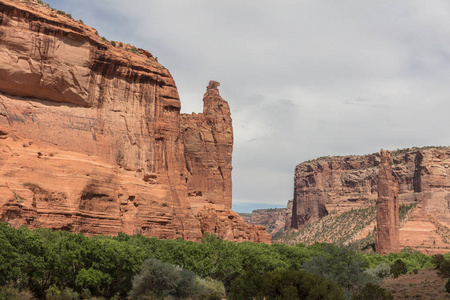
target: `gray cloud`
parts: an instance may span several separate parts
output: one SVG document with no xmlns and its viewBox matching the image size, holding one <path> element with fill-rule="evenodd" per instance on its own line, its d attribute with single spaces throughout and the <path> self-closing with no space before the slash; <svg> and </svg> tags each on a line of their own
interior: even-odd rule
<svg viewBox="0 0 450 300">
<path fill-rule="evenodd" d="M 170 70 L 178 86 L 184 112 L 202 111 L 202 95 L 210 79 L 219 80 L 222 97 L 230 103 L 235 131 L 233 190 L 235 203 L 266 203 L 280 205 L 292 197 L 294 167 L 302 161 L 325 155 L 365 154 L 385 149 L 430 145 L 448 145 L 450 140 L 449 126 L 450 96 L 450 3 L 444 0 L 356 1 L 335 2 L 330 0 L 304 1 L 233 0 L 219 1 L 194 0 L 190 1 L 107 0 L 50 0 L 53 7 L 71 12 L 73 16 L 96 28 L 103 37 L 130 43 L 149 50 Z"/>
</svg>

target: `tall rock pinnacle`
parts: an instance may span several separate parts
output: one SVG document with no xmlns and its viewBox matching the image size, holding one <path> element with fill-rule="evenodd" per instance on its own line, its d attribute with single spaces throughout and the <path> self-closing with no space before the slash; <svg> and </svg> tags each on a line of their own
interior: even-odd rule
<svg viewBox="0 0 450 300">
<path fill-rule="evenodd" d="M 377 218 L 376 243 L 376 253 L 385 254 L 393 252 L 399 252 L 399 215 L 398 192 L 398 185 L 392 174 L 391 160 L 390 153 L 387 151 L 381 150 L 380 154 L 381 160 L 379 167 L 378 182 Z"/>
</svg>

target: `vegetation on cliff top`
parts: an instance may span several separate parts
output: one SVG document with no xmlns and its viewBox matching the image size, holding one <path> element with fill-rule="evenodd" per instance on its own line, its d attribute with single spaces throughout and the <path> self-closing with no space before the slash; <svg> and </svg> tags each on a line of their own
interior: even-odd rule
<svg viewBox="0 0 450 300">
<path fill-rule="evenodd" d="M 441 149 L 450 150 L 450 147 L 446 146 L 424 146 L 420 147 L 415 147 L 392 150 L 389 150 L 392 156 L 395 156 L 403 154 L 408 152 L 412 152 L 425 150 L 434 149 Z M 341 158 L 346 158 L 361 157 L 373 155 L 378 155 L 378 152 L 375 152 L 375 153 L 363 155 L 347 155 L 323 156 L 308 160 L 300 164 L 306 163 L 310 163 L 322 161 L 328 161 Z"/>
</svg>

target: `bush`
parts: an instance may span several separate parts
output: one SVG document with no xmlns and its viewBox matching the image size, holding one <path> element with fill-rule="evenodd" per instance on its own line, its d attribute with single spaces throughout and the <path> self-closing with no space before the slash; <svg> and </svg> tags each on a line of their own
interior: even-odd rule
<svg viewBox="0 0 450 300">
<path fill-rule="evenodd" d="M 440 274 L 447 277 L 450 277 L 450 260 L 444 259 L 444 261 L 440 264 L 439 271 Z"/>
<path fill-rule="evenodd" d="M 382 262 L 384 263 L 381 263 L 377 266 L 375 268 L 366 270 L 365 273 L 369 275 L 377 281 L 381 280 L 382 279 L 387 278 L 391 276 L 391 269 L 388 263 Z"/>
<path fill-rule="evenodd" d="M 196 285 L 196 295 L 198 299 L 203 300 L 218 300 L 222 299 L 226 297 L 225 290 L 224 286 L 222 282 L 211 279 L 212 278 L 203 279 L 199 277 L 196 277 L 195 281 Z"/>
<path fill-rule="evenodd" d="M 437 255 L 433 255 L 431 259 L 431 263 L 437 266 L 435 267 L 438 269 L 439 269 L 441 265 L 445 260 L 444 255 L 440 254 L 435 254 Z"/>
<path fill-rule="evenodd" d="M 405 263 L 401 259 L 397 259 L 391 266 L 391 273 L 392 273 L 394 278 L 398 278 L 399 275 L 408 273 L 407 272 L 407 267 Z"/>
<path fill-rule="evenodd" d="M 143 264 L 140 272 L 133 280 L 133 286 L 130 295 L 134 300 L 144 295 L 151 295 L 157 297 L 161 297 L 172 296 L 178 298 L 186 298 L 190 295 L 194 294 L 196 286 L 195 285 L 195 274 L 190 271 L 181 269 L 181 268 L 174 265 L 162 262 L 156 259 L 147 259 Z"/>
<path fill-rule="evenodd" d="M 265 274 L 251 270 L 246 272 L 243 276 L 238 278 L 234 281 L 229 294 L 230 299 L 242 300 L 249 299 L 255 299 L 259 300 L 266 299 L 345 299 L 344 293 L 342 289 L 331 281 L 323 278 L 319 276 L 302 271 L 290 270 L 266 272 Z"/>
<path fill-rule="evenodd" d="M 343 299 L 345 298 L 343 290 L 339 286 L 335 285 L 332 281 L 324 279 L 319 276 L 302 271 L 289 270 L 287 271 L 279 271 L 267 272 L 264 276 L 264 295 L 266 299 Z"/>
<path fill-rule="evenodd" d="M 449 279 L 446 284 L 445 287 L 447 292 L 450 293 L 450 279 Z"/>
<path fill-rule="evenodd" d="M 340 248 L 331 244 L 327 244 L 322 247 L 321 251 L 310 260 L 305 262 L 303 265 L 304 270 L 310 273 L 315 274 L 327 279 L 331 279 L 335 283 L 343 287 L 346 292 L 349 293 L 364 287 L 369 282 L 374 279 L 363 271 L 362 265 L 363 263 L 360 257 L 355 252 L 345 248 Z"/>
<path fill-rule="evenodd" d="M 0 287 L 0 300 L 22 300 L 33 299 L 31 292 L 27 291 L 19 291 L 19 290 L 15 288 L 13 284 L 10 284 L 7 286 Z"/>
<path fill-rule="evenodd" d="M 66 288 L 61 290 L 55 285 L 53 285 L 46 290 L 46 299 L 49 300 L 75 300 L 79 299 L 80 295 L 76 292 L 69 288 Z"/>
<path fill-rule="evenodd" d="M 389 300 L 394 299 L 392 294 L 388 291 L 385 289 L 371 283 L 368 283 L 362 290 L 358 292 L 353 295 L 352 300 Z"/>
</svg>

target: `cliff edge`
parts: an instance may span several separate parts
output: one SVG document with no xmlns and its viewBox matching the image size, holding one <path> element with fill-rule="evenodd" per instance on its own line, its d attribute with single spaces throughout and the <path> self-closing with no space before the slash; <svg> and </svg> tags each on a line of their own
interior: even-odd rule
<svg viewBox="0 0 450 300">
<path fill-rule="evenodd" d="M 175 83 L 170 73 L 147 51 L 127 45 L 113 43 L 99 37 L 95 30 L 39 3 L 1 0 L 0 8 L 0 220 L 15 226 L 25 224 L 32 228 L 42 227 L 80 232 L 90 235 L 98 234 L 137 233 L 160 238 L 180 238 L 198 241 L 205 232 L 214 233 L 223 238 L 236 241 L 270 242 L 270 237 L 262 226 L 249 226 L 231 208 L 231 160 L 233 137 L 230 113 L 227 102 L 220 97 L 216 82 L 211 81 L 205 94 L 203 114 L 181 115 L 179 98 Z"/>
</svg>

